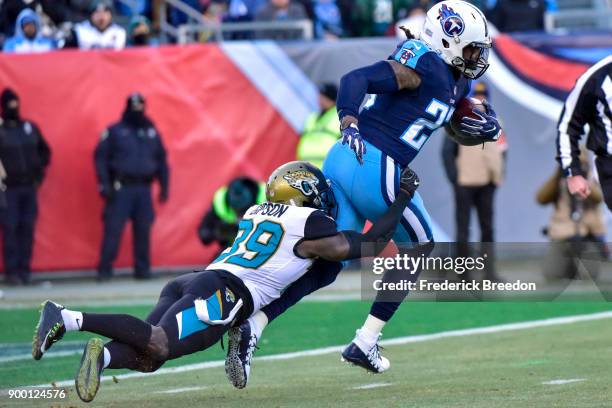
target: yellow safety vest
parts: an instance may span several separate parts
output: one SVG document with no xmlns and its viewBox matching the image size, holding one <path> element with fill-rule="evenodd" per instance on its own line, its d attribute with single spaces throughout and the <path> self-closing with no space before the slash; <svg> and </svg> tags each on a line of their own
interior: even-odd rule
<svg viewBox="0 0 612 408">
<path fill-rule="evenodd" d="M 236 213 L 227 203 L 226 197 L 228 188 L 224 186 L 218 189 L 215 193 L 213 199 L 213 209 L 216 215 L 223 221 L 230 224 L 238 223 L 238 217 Z M 265 189 L 266 189 L 265 183 L 259 183 L 259 187 L 256 204 L 260 204 L 266 201 Z"/>
<path fill-rule="evenodd" d="M 321 169 L 325 158 L 328 152 L 340 136 L 340 125 L 335 106 L 322 114 L 312 113 L 308 118 L 305 125 L 304 131 L 300 139 L 297 150 L 297 159 L 310 162 Z"/>
</svg>

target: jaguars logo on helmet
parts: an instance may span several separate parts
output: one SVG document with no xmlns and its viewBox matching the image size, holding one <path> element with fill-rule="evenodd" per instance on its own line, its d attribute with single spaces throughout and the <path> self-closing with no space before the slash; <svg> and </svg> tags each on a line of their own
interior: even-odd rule
<svg viewBox="0 0 612 408">
<path fill-rule="evenodd" d="M 289 184 L 291 186 L 301 191 L 304 195 L 309 196 L 313 194 L 318 194 L 317 187 L 319 183 L 318 179 L 311 172 L 304 170 L 299 170 L 294 172 L 285 174 L 283 177 Z"/>
<path fill-rule="evenodd" d="M 326 211 L 331 217 L 335 215 L 336 202 L 332 191 L 322 172 L 316 166 L 304 161 L 294 161 L 281 166 L 272 173 L 266 186 L 266 194 L 268 201 L 285 204 L 306 207 L 317 208 Z"/>
</svg>

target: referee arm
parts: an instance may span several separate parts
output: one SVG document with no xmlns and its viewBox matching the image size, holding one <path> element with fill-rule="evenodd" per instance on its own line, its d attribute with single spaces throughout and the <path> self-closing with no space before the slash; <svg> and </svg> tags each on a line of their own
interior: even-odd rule
<svg viewBox="0 0 612 408">
<path fill-rule="evenodd" d="M 557 156 L 557 160 L 560 164 L 563 175 L 567 177 L 568 189 L 571 194 L 576 194 L 582 198 L 587 198 L 590 193 L 590 189 L 588 181 L 584 177 L 581 167 L 579 142 L 584 132 L 584 126 L 588 123 L 595 105 L 591 76 L 584 75 L 577 80 L 576 84 L 568 96 L 565 102 L 558 125 L 558 133 L 556 142 Z"/>
</svg>

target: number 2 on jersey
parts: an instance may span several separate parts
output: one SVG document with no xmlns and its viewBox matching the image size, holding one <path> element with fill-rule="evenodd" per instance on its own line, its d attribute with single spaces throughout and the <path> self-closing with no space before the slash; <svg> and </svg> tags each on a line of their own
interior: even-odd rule
<svg viewBox="0 0 612 408">
<path fill-rule="evenodd" d="M 426 142 L 433 131 L 441 126 L 450 117 L 449 112 L 449 106 L 434 98 L 431 101 L 425 111 L 434 118 L 434 122 L 425 118 L 420 118 L 413 122 L 403 134 L 401 138 L 403 141 L 415 149 L 419 151 L 425 142 Z"/>
<path fill-rule="evenodd" d="M 239 230 L 236 238 L 230 250 L 221 254 L 213 263 L 222 261 L 247 268 L 256 269 L 260 267 L 272 257 L 278 248 L 284 235 L 284 231 L 281 225 L 272 221 L 264 220 L 255 226 L 252 220 L 244 219 L 239 224 Z M 243 249 L 238 254 L 239 249 Z"/>
</svg>

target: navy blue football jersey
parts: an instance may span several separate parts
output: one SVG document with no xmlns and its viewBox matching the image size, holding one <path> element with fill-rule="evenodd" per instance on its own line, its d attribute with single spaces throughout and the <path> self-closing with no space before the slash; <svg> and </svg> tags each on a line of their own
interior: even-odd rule
<svg viewBox="0 0 612 408">
<path fill-rule="evenodd" d="M 435 51 L 419 40 L 408 40 L 401 44 L 389 58 L 398 62 L 416 71 L 421 78 L 421 84 L 416 90 L 402 90 L 394 93 L 370 95 L 359 115 L 359 126 L 362 137 L 403 166 L 411 162 L 435 130 L 449 121 L 458 101 L 469 94 L 470 80 L 461 76 L 456 80 L 452 70 Z"/>
</svg>

